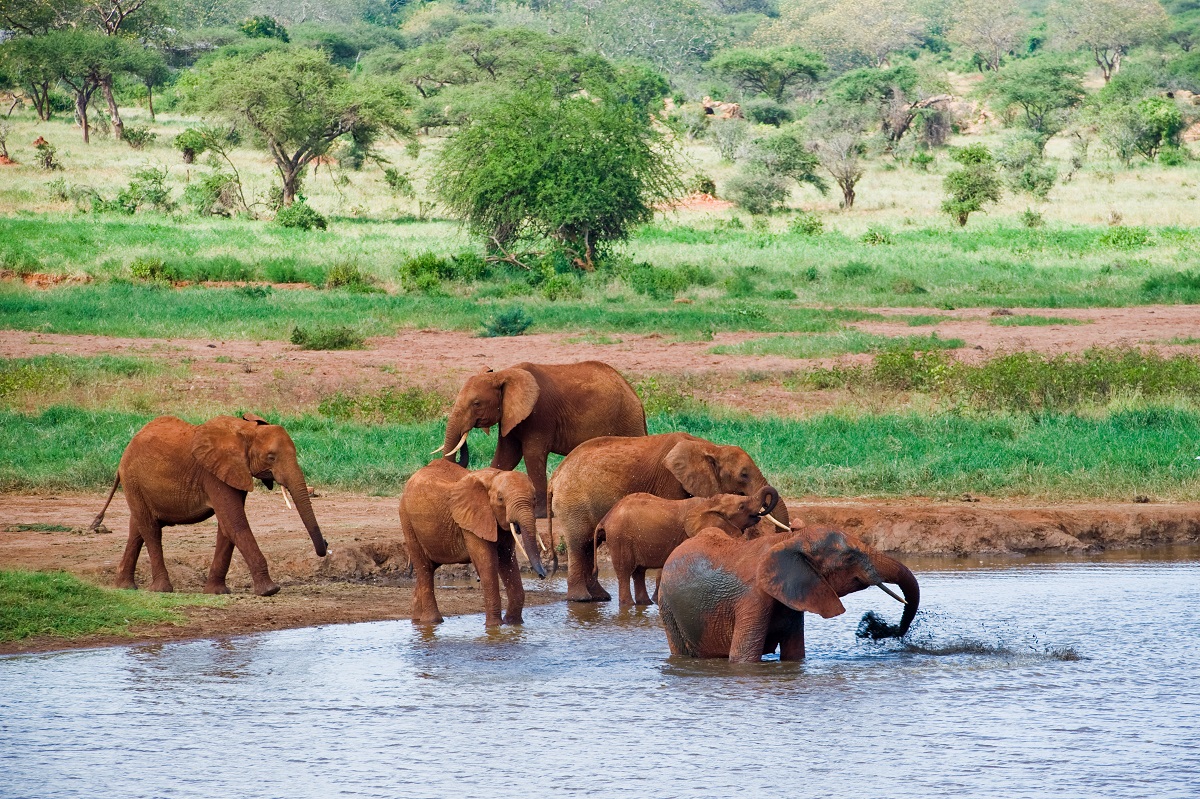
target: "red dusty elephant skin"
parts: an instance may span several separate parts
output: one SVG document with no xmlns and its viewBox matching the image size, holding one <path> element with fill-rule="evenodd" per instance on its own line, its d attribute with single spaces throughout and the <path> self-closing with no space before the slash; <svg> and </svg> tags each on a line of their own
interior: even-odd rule
<svg viewBox="0 0 1200 799">
<path fill-rule="evenodd" d="M 668 560 L 660 578 L 660 611 L 672 655 L 705 658 L 727 658 L 734 662 L 755 662 L 779 649 L 781 661 L 804 659 L 804 610 L 829 618 L 845 612 L 839 597 L 877 585 L 906 605 L 899 626 L 875 637 L 898 637 L 906 634 L 919 606 L 919 585 L 908 567 L 848 534 L 825 528 L 807 528 L 798 531 L 770 534 L 754 539 L 734 539 L 715 529 L 706 530 L 677 547 Z M 882 585 L 886 582 L 900 586 L 903 600 Z"/>
</svg>

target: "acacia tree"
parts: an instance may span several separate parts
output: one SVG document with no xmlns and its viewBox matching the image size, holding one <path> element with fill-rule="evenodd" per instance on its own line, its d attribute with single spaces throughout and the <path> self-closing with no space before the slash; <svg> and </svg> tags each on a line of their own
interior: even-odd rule
<svg viewBox="0 0 1200 799">
<path fill-rule="evenodd" d="M 1042 149 L 1046 142 L 1066 126 L 1068 112 L 1079 105 L 1085 97 L 1081 69 L 1071 63 L 1044 57 L 1020 60 L 1007 65 L 992 76 L 989 86 L 1001 109 L 1019 109 L 1026 126 L 1037 134 Z"/>
<path fill-rule="evenodd" d="M 337 139 L 348 134 L 361 149 L 368 150 L 381 134 L 411 136 L 411 129 L 402 109 L 408 106 L 408 95 L 399 83 L 367 78 L 352 80 L 348 72 L 332 64 L 322 51 L 292 48 L 280 48 L 257 53 L 217 58 L 198 75 L 198 83 L 187 105 L 205 117 L 221 119 L 249 131 L 270 152 L 282 181 L 282 204 L 292 205 L 307 165 L 328 151 Z"/>
<path fill-rule="evenodd" d="M 850 71 L 839 78 L 830 88 L 830 96 L 843 103 L 877 108 L 881 131 L 890 151 L 903 137 L 922 113 L 952 99 L 949 94 L 931 92 L 921 85 L 921 77 L 913 66 L 906 64 L 891 68 L 864 68 Z"/>
<path fill-rule="evenodd" d="M 1013 0 L 963 0 L 956 8 L 949 36 L 951 40 L 969 49 L 980 57 L 981 63 L 993 72 L 999 69 L 1002 58 L 1013 51 L 1027 31 L 1029 26 L 1027 19 Z"/>
<path fill-rule="evenodd" d="M 1159 0 L 1060 0 L 1052 9 L 1051 14 L 1058 35 L 1066 46 L 1090 51 L 1106 83 L 1120 70 L 1123 57 L 1134 47 L 1165 33 L 1168 25 L 1168 18 Z"/>
<path fill-rule="evenodd" d="M 747 48 L 728 49 L 717 54 L 708 65 L 715 73 L 731 80 L 742 89 L 752 95 L 765 94 L 778 103 L 784 102 L 789 90 L 805 82 L 815 80 L 828 68 L 819 55 L 798 47 L 778 47 L 760 50 Z"/>
<path fill-rule="evenodd" d="M 597 248 L 607 242 L 626 238 L 633 227 L 653 219 L 654 205 L 681 192 L 674 155 L 639 107 L 607 97 L 559 96 L 548 86 L 540 86 L 506 96 L 450 137 L 438 160 L 434 181 L 443 204 L 501 254 L 514 243 L 553 239 L 573 255 L 576 265 L 588 271 L 594 267 Z"/>
<path fill-rule="evenodd" d="M 22 36 L 0 44 L 0 62 L 14 84 L 18 86 L 32 98 L 39 120 L 49 120 L 53 114 L 49 96 L 59 79 L 59 65 L 43 37 Z"/>
<path fill-rule="evenodd" d="M 851 209 L 856 198 L 856 187 L 865 171 L 862 159 L 865 154 L 864 134 L 871 122 L 868 112 L 858 106 L 833 102 L 820 107 L 813 115 L 810 124 L 811 145 L 821 165 L 831 176 L 842 191 L 841 209 L 847 211 Z"/>
</svg>

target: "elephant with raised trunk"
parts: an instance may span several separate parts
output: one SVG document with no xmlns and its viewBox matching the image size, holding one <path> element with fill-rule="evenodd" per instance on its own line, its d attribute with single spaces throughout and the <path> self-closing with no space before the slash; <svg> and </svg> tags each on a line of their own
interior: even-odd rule
<svg viewBox="0 0 1200 799">
<path fill-rule="evenodd" d="M 537 538 L 533 485 L 525 474 L 488 468 L 472 473 L 446 459 L 440 459 L 417 471 L 405 485 L 399 506 L 401 528 L 417 582 L 413 598 L 413 622 L 429 625 L 443 622 L 434 593 L 434 572 L 442 564 L 472 563 L 478 573 L 484 597 L 485 625 L 521 624 L 525 594 L 514 547 L 518 538 L 533 569 L 541 578 L 547 576 L 540 554 L 548 551 Z M 507 610 L 502 618 L 500 611 L 500 585 L 502 581 L 507 595 Z"/>
<path fill-rule="evenodd" d="M 659 589 L 660 612 L 672 655 L 702 658 L 726 658 L 734 662 L 755 662 L 778 649 L 781 660 L 792 661 L 805 658 L 804 611 L 830 618 L 846 611 L 839 598 L 875 585 L 905 605 L 899 626 L 871 631 L 872 638 L 900 637 L 906 634 L 919 608 L 918 580 L 906 566 L 848 534 L 823 527 L 768 534 L 755 539 L 734 539 L 716 529 L 705 530 L 677 547 L 662 570 Z M 883 584 L 897 584 L 903 593 L 902 599 Z"/>
<path fill-rule="evenodd" d="M 218 524 L 215 551 L 204 592 L 227 594 L 226 578 L 235 546 L 249 567 L 255 594 L 271 597 L 281 589 L 269 576 L 267 563 L 251 531 L 245 512 L 245 499 L 257 478 L 270 489 L 279 481 L 286 499 L 289 491 L 318 556 L 327 555 L 327 545 L 315 517 L 294 443 L 284 429 L 248 412 L 241 418 L 221 416 L 196 426 L 172 416 L 157 417 L 136 433 L 123 453 L 112 490 L 91 528 L 98 529 L 119 485 L 123 484 L 131 513 L 129 537 L 117 574 L 116 587 L 135 589 L 135 568 L 144 543 L 149 553 L 152 577 L 150 591 L 173 591 L 164 559 L 162 547 L 162 527 L 200 522 L 216 515 Z"/>
<path fill-rule="evenodd" d="M 646 569 L 662 569 L 670 554 L 678 545 L 707 528 L 715 528 L 738 538 L 774 510 L 780 498 L 772 487 L 764 486 L 752 496 L 727 494 L 678 500 L 669 500 L 645 493 L 632 494 L 619 501 L 604 517 L 596 528 L 594 539 L 596 546 L 606 541 L 618 583 L 620 606 L 652 604 L 646 588 Z"/>
<path fill-rule="evenodd" d="M 490 434 L 491 426 L 499 425 L 499 436 L 491 467 L 504 470 L 514 470 L 523 458 L 536 492 L 536 515 L 545 518 L 547 487 L 546 465 L 548 453 L 566 455 L 586 440 L 602 436 L 646 436 L 647 430 L 644 409 L 634 389 L 615 369 L 597 360 L 563 365 L 542 365 L 524 362 L 500 371 L 485 370 L 469 378 L 460 391 L 449 414 L 443 446 L 436 450 L 448 458 L 457 457 L 460 466 L 469 467 L 468 432 L 477 427 Z"/>
<path fill-rule="evenodd" d="M 685 433 L 669 433 L 635 438 L 603 436 L 581 444 L 559 464 L 550 487 L 551 531 L 557 528 L 563 532 L 568 552 L 568 601 L 610 601 L 611 595 L 600 585 L 594 573 L 595 559 L 594 528 L 621 499 L 639 491 L 672 500 L 723 494 L 755 495 L 769 484 L 748 454 L 739 447 L 718 445 Z M 768 514 L 768 521 L 784 527 L 788 519 L 785 505 L 779 505 L 780 520 Z"/>
</svg>

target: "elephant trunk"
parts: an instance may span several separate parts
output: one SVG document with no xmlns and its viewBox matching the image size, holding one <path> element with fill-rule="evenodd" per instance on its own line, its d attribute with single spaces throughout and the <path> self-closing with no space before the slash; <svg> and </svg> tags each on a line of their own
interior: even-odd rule
<svg viewBox="0 0 1200 799">
<path fill-rule="evenodd" d="M 521 543 L 531 567 L 539 577 L 544 578 L 548 575 L 541 557 L 540 543 L 537 536 L 536 519 L 534 513 L 533 497 L 510 500 L 507 506 L 507 513 L 510 530 Z"/>
<path fill-rule="evenodd" d="M 443 446 L 440 450 L 445 457 L 451 457 L 452 461 L 465 468 L 469 468 L 470 457 L 467 436 L 472 426 L 461 419 L 459 414 L 452 411 L 447 423 Z"/>
<path fill-rule="evenodd" d="M 293 470 L 289 468 L 286 474 L 277 478 L 283 488 L 291 494 L 296 509 L 312 541 L 315 553 L 320 557 L 324 557 L 328 550 L 328 545 L 322 534 L 314 514 L 305 478 L 297 465 Z"/>
<path fill-rule="evenodd" d="M 769 485 L 763 485 L 755 495 L 755 500 L 758 507 L 756 515 L 760 517 L 772 514 L 779 502 L 780 498 L 776 489 Z"/>
<path fill-rule="evenodd" d="M 895 634 L 887 637 L 903 637 L 907 632 L 918 611 L 920 599 L 919 585 L 914 575 L 903 563 L 884 555 L 878 555 L 873 558 L 873 564 L 876 572 L 881 581 L 897 585 L 901 589 L 905 603 L 903 614 L 898 628 L 894 628 Z"/>
<path fill-rule="evenodd" d="M 790 518 L 786 503 L 780 502 L 780 492 L 764 480 L 756 489 L 754 496 L 764 496 L 764 502 L 768 492 L 774 499 L 774 506 L 761 515 L 783 530 L 789 529 L 790 523 Z"/>
</svg>

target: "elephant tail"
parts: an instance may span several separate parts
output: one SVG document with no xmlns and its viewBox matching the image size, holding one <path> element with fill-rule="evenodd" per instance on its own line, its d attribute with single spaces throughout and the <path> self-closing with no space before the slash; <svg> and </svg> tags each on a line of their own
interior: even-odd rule
<svg viewBox="0 0 1200 799">
<path fill-rule="evenodd" d="M 120 473 L 118 469 L 116 478 L 104 505 L 99 513 L 92 522 L 88 529 L 94 532 L 101 526 L 104 516 L 112 500 L 121 481 Z"/>
<path fill-rule="evenodd" d="M 604 527 L 604 520 L 600 521 L 594 530 L 593 537 L 593 577 L 598 577 L 599 569 L 597 554 L 599 545 L 606 541 L 606 531 Z"/>
<path fill-rule="evenodd" d="M 546 505 L 547 531 L 549 539 L 549 543 L 552 554 L 552 568 L 550 574 L 552 576 L 557 573 L 559 566 L 559 562 L 558 551 L 553 529 L 553 521 L 554 517 L 553 508 L 553 480 L 547 487 Z"/>
</svg>

